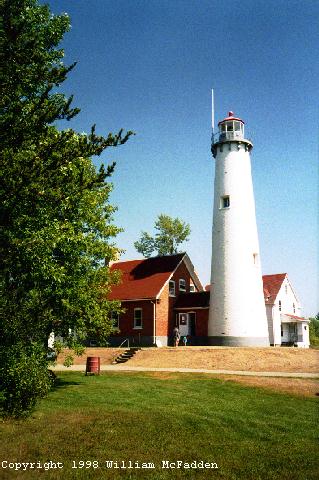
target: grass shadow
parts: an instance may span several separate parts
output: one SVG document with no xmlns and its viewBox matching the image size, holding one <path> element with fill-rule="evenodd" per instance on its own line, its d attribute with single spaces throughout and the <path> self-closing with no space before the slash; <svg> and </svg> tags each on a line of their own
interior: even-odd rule
<svg viewBox="0 0 319 480">
<path fill-rule="evenodd" d="M 52 380 L 52 384 L 49 393 L 50 395 L 50 392 L 58 391 L 62 389 L 65 389 L 71 386 L 78 386 L 83 384 L 83 382 L 67 380 L 58 377 L 54 372 L 50 370 L 50 375 Z M 0 419 L 3 420 L 9 418 L 15 418 L 8 416 L 8 415 L 5 410 L 4 407 L 5 402 L 4 393 L 0 391 Z M 20 418 L 24 418 L 23 414 Z M 40 397 L 37 399 L 40 400 Z M 28 414 L 25 416 L 29 416 Z"/>
<path fill-rule="evenodd" d="M 55 391 L 66 388 L 70 386 L 81 385 L 83 384 L 83 382 L 67 380 L 61 378 L 54 374 L 54 380 L 52 384 L 51 391 Z"/>
</svg>

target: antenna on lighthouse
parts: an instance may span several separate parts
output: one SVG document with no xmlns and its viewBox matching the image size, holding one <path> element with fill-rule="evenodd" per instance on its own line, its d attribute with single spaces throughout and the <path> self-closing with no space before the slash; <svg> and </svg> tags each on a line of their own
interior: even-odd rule
<svg viewBox="0 0 319 480">
<path fill-rule="evenodd" d="M 212 88 L 212 132 L 214 135 L 214 91 Z"/>
<path fill-rule="evenodd" d="M 213 147 L 214 143 L 214 91 L 212 88 L 212 129 L 211 144 Z"/>
</svg>

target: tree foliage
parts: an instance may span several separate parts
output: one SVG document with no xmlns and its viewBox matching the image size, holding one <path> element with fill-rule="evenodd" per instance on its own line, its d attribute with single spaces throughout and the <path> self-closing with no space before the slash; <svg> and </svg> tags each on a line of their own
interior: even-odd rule
<svg viewBox="0 0 319 480">
<path fill-rule="evenodd" d="M 310 344 L 312 347 L 319 347 L 319 313 L 318 313 L 315 318 L 310 318 L 309 326 L 309 330 Z"/>
<path fill-rule="evenodd" d="M 108 178 L 112 174 L 115 163 L 97 170 L 90 157 L 99 156 L 106 148 L 125 144 L 132 132 L 98 136 L 93 125 L 90 134 L 78 133 L 71 129 L 59 130 L 56 123 L 60 120 L 71 120 L 80 110 L 71 106 L 72 100 L 58 91 L 60 86 L 74 66 L 65 66 L 62 61 L 64 51 L 57 46 L 70 26 L 68 15 L 52 15 L 48 6 L 40 5 L 37 0 L 0 0 L 0 56 L 2 67 L 0 74 L 0 289 L 0 354 L 2 359 L 9 352 L 17 352 L 17 344 L 25 357 L 31 356 L 29 345 L 36 345 L 43 350 L 50 332 L 63 336 L 71 347 L 89 335 L 96 335 L 105 340 L 112 330 L 111 311 L 119 307 L 116 302 L 107 302 L 106 297 L 109 286 L 117 281 L 116 274 L 111 273 L 103 259 L 115 259 L 118 251 L 112 240 L 120 230 L 112 222 L 113 207 L 108 203 L 112 186 Z M 71 332 L 76 331 L 76 340 Z"/>
<path fill-rule="evenodd" d="M 16 417 L 27 416 L 32 410 L 36 404 L 37 399 L 45 396 L 54 382 L 54 374 L 48 370 L 47 359 L 42 345 L 35 343 L 31 343 L 27 346 L 21 342 L 0 350 L 0 376 L 2 380 L 2 388 L 5 393 L 3 405 L 3 410 L 7 415 Z"/>
<path fill-rule="evenodd" d="M 137 251 L 147 258 L 151 256 L 154 251 L 159 255 L 170 255 L 180 252 L 179 247 L 184 241 L 188 241 L 188 238 L 191 232 L 190 225 L 177 218 L 173 218 L 164 214 L 160 214 L 157 219 L 154 226 L 156 231 L 155 235 L 153 237 L 145 231 L 141 232 L 141 236 L 139 240 L 134 243 L 134 245 Z"/>
</svg>

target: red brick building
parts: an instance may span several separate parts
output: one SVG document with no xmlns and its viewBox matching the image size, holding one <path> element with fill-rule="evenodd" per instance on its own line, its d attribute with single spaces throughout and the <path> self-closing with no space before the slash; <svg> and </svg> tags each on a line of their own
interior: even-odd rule
<svg viewBox="0 0 319 480">
<path fill-rule="evenodd" d="M 125 312 L 113 320 L 119 329 L 119 334 L 111 336 L 111 344 L 118 345 L 128 337 L 130 344 L 145 345 L 169 345 L 173 329 L 178 324 L 182 335 L 189 335 L 200 337 L 207 335 L 207 319 L 204 326 L 202 310 L 206 309 L 207 318 L 209 293 L 204 291 L 201 283 L 187 254 L 182 253 L 174 255 L 155 257 L 139 260 L 116 262 L 110 268 L 122 271 L 121 283 L 113 288 L 109 298 L 113 300 L 120 300 Z M 192 298 L 192 304 L 190 310 L 186 304 L 188 298 Z M 206 302 L 207 306 L 202 306 Z"/>
</svg>

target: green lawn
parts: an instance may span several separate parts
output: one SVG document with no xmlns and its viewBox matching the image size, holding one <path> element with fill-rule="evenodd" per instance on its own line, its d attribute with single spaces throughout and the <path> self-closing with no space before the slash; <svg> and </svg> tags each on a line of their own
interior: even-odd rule
<svg viewBox="0 0 319 480">
<path fill-rule="evenodd" d="M 46 399 L 42 400 L 33 416 L 25 421 L 2 421 L 0 443 L 1 461 L 16 462 L 63 462 L 63 469 L 28 469 L 24 471 L 0 467 L 0 479 L 43 479 L 134 479 L 144 478 L 157 480 L 173 478 L 202 479 L 234 479 L 253 480 L 266 479 L 309 480 L 318 478 L 316 433 L 318 413 L 316 400 L 281 394 L 222 381 L 201 374 L 164 374 L 156 376 L 145 373 L 112 373 L 87 377 L 80 373 L 67 372 L 59 375 L 59 383 L 55 389 Z M 179 460 L 186 463 L 199 462 L 217 463 L 219 469 L 161 469 L 161 461 L 175 462 Z M 106 460 L 123 461 L 128 468 L 128 461 L 153 463 L 156 468 L 142 469 L 105 468 Z M 72 469 L 73 461 L 79 466 L 78 461 L 98 461 L 98 468 Z"/>
</svg>

